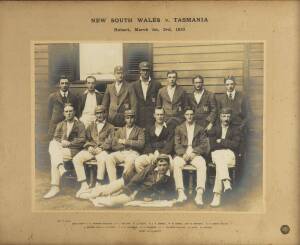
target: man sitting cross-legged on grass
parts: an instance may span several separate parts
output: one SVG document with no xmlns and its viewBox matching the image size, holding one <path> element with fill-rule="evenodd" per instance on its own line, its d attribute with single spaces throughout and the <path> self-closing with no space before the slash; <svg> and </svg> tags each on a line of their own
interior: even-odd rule
<svg viewBox="0 0 300 245">
<path fill-rule="evenodd" d="M 170 173 L 169 166 L 170 168 L 170 160 L 168 155 L 162 154 L 157 157 L 155 164 L 149 165 L 139 173 L 132 174 L 132 176 L 126 175 L 119 179 L 114 181 L 107 185 L 100 186 L 94 189 L 86 198 L 94 198 L 100 195 L 103 196 L 110 195 L 114 193 L 118 192 L 117 195 L 113 195 L 106 198 L 101 199 L 101 204 L 105 206 L 110 206 L 110 207 L 122 205 L 130 201 L 137 200 L 151 201 L 154 200 L 169 200 L 174 198 L 175 194 L 175 187 L 174 180 Z"/>
<path fill-rule="evenodd" d="M 86 180 L 86 176 L 83 163 L 92 159 L 96 159 L 97 163 L 97 181 L 96 185 L 102 184 L 104 179 L 105 171 L 105 160 L 108 155 L 107 151 L 111 150 L 111 144 L 114 131 L 114 126 L 106 121 L 107 115 L 105 107 L 101 105 L 97 105 L 95 109 L 96 120 L 91 123 L 87 128 L 86 133 L 87 141 L 84 146 L 85 149 L 81 151 L 74 157 L 73 161 L 75 169 L 77 175 L 77 179 L 81 184 L 80 190 L 76 193 L 76 197 L 80 198 L 81 194 L 87 191 L 89 187 Z"/>
</svg>

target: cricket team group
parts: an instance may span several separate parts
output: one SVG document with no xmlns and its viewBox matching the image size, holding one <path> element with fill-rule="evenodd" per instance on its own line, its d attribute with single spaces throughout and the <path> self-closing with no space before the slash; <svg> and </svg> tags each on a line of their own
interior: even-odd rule
<svg viewBox="0 0 300 245">
<path fill-rule="evenodd" d="M 204 79 L 200 74 L 190 79 L 194 89 L 192 93 L 188 93 L 177 82 L 178 73 L 173 70 L 166 73 L 167 85 L 163 87 L 159 82 L 151 79 L 151 66 L 149 62 L 145 61 L 139 64 L 139 80 L 131 83 L 125 81 L 123 67 L 118 65 L 114 69 L 115 82 L 108 84 L 104 95 L 95 89 L 96 78 L 90 75 L 86 79 L 86 91 L 79 96 L 75 95 L 69 90 L 70 82 L 67 77 L 61 76 L 59 80 L 59 90 L 51 94 L 48 101 L 49 121 L 49 134 L 50 138 L 49 149 L 51 164 L 51 189 L 44 195 L 45 199 L 53 198 L 60 193 L 60 179 L 66 172 L 64 162 L 72 160 L 80 187 L 76 194 L 76 198 L 89 199 L 104 197 L 103 206 L 120 206 L 133 200 L 151 201 L 156 200 L 174 200 L 178 205 L 187 201 L 187 194 L 184 187 L 183 170 L 186 164 L 193 165 L 196 170 L 195 194 L 191 197 L 199 208 L 204 207 L 203 196 L 205 191 L 207 175 L 207 163 L 212 162 L 215 166 L 216 173 L 213 191 L 213 197 L 210 203 L 210 207 L 219 207 L 221 203 L 221 196 L 232 189 L 231 179 L 229 173 L 229 168 L 235 166 L 237 157 L 246 138 L 249 115 L 249 102 L 243 93 L 235 89 L 236 84 L 235 77 L 229 76 L 224 78 L 224 93 L 216 99 L 215 94 L 206 90 L 204 86 Z M 92 160 L 97 163 L 97 177 L 95 186 L 88 186 L 84 163 Z M 119 176 L 117 168 L 121 163 L 123 167 L 123 174 Z"/>
</svg>

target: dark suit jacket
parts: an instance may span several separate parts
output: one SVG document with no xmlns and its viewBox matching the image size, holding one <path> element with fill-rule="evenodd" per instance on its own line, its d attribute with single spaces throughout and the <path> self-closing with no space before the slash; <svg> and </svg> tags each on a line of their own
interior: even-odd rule
<svg viewBox="0 0 300 245">
<path fill-rule="evenodd" d="M 125 81 L 124 80 L 121 88 L 118 95 L 115 87 L 115 83 L 111 84 L 108 85 L 103 98 L 102 104 L 104 105 L 108 112 L 108 121 L 117 127 L 121 127 L 125 125 L 124 116 L 124 112 L 127 108 L 131 108 L 132 110 L 136 111 L 137 102 L 136 101 L 135 95 L 129 84 Z"/>
<path fill-rule="evenodd" d="M 141 127 L 143 128 L 147 128 L 153 125 L 154 123 L 154 118 L 153 116 L 156 104 L 157 95 L 160 88 L 161 88 L 161 84 L 158 82 L 151 80 L 148 88 L 147 93 L 146 100 L 144 99 L 141 82 L 140 80 L 139 80 L 132 83 L 132 87 L 136 97 L 137 101 L 137 107 L 136 124 Z"/>
<path fill-rule="evenodd" d="M 113 140 L 112 143 L 112 147 L 113 151 L 132 150 L 139 152 L 143 150 L 145 142 L 145 138 L 144 131 L 141 127 L 134 126 L 129 136 L 129 137 L 128 141 L 127 139 L 125 145 L 117 143 L 119 139 L 126 139 L 126 128 L 125 126 L 123 127 L 118 129 L 114 134 Z"/>
<path fill-rule="evenodd" d="M 159 90 L 157 98 L 157 106 L 162 107 L 163 107 L 165 111 L 167 124 L 169 124 L 169 120 L 175 120 L 176 122 L 176 126 L 183 122 L 184 120 L 184 110 L 187 104 L 187 96 L 185 91 L 180 85 L 176 85 L 176 86 L 172 102 L 168 94 L 167 87 L 164 87 Z"/>
<path fill-rule="evenodd" d="M 111 148 L 112 140 L 114 132 L 114 126 L 111 124 L 107 122 L 104 125 L 101 131 L 98 133 L 97 125 L 96 122 L 92 122 L 87 128 L 86 131 L 86 135 L 87 141 L 84 146 L 86 149 L 90 146 L 95 147 L 101 147 L 102 149 L 107 151 L 112 149 Z"/>
<path fill-rule="evenodd" d="M 210 123 L 214 124 L 215 121 L 217 116 L 217 103 L 214 94 L 206 90 L 204 90 L 203 94 L 199 103 L 198 105 L 197 103 L 194 96 L 194 92 L 188 95 L 188 104 L 189 106 L 194 108 L 195 110 L 195 119 L 198 123 L 204 127 L 205 127 Z"/>
<path fill-rule="evenodd" d="M 60 91 L 58 91 L 51 94 L 50 95 L 48 99 L 48 107 L 49 127 L 48 134 L 50 139 L 52 139 L 53 135 L 54 135 L 55 129 L 58 123 L 64 120 L 64 113 L 63 115 L 64 109 L 64 104 L 62 96 L 61 97 Z M 69 91 L 68 94 L 66 103 L 71 103 L 74 107 L 75 113 L 77 117 L 78 115 L 78 101 L 77 96 L 76 96 Z"/>
<path fill-rule="evenodd" d="M 165 175 L 161 177 L 158 181 L 156 181 L 158 172 L 155 170 L 156 166 L 154 165 L 149 165 L 141 172 L 136 174 L 128 180 L 124 178 L 125 184 L 123 188 L 123 192 L 128 195 L 131 195 L 134 191 L 138 191 L 134 199 L 142 199 L 146 197 L 149 197 L 153 199 L 158 199 L 169 200 L 175 197 L 175 187 L 174 178 L 171 176 Z"/>
<path fill-rule="evenodd" d="M 237 126 L 229 125 L 225 138 L 221 140 L 221 143 L 217 143 L 216 140 L 221 138 L 222 134 L 222 129 L 220 124 L 216 124 L 212 129 L 207 132 L 207 134 L 209 137 L 210 146 L 212 151 L 220 149 L 229 149 L 235 152 L 236 153 L 238 153 L 239 148 L 241 140 L 241 131 Z"/>
<path fill-rule="evenodd" d="M 85 91 L 84 93 L 79 96 L 78 101 L 78 117 L 81 117 L 83 111 L 85 106 L 87 95 L 88 91 Z M 100 105 L 102 102 L 103 96 L 99 91 L 95 90 L 97 105 Z"/>
<path fill-rule="evenodd" d="M 83 123 L 78 120 L 75 120 L 71 131 L 68 137 L 67 134 L 67 121 L 65 120 L 59 123 L 58 122 L 54 135 L 54 139 L 60 142 L 63 140 L 67 140 L 71 142 L 71 145 L 67 148 L 70 148 L 72 157 L 78 153 L 83 146 L 85 142 L 86 138 L 85 131 L 85 127 Z"/>
<path fill-rule="evenodd" d="M 234 125 L 239 126 L 242 128 L 246 127 L 250 116 L 250 108 L 248 100 L 245 96 L 245 95 L 238 91 L 236 91 L 235 95 L 234 100 L 230 100 L 227 95 L 227 93 L 221 95 L 218 100 L 218 106 L 219 112 L 223 107 L 228 107 L 232 109 L 232 113 L 231 122 Z"/>
<path fill-rule="evenodd" d="M 156 136 L 155 131 L 155 125 L 153 125 L 153 126 L 145 130 L 145 144 L 144 153 L 146 154 L 153 153 L 157 150 L 162 154 L 171 154 L 173 153 L 174 143 L 174 130 L 169 127 L 164 126 L 159 136 Z"/>
<path fill-rule="evenodd" d="M 194 135 L 194 137 L 192 143 L 192 147 L 194 151 L 197 155 L 203 155 L 208 154 L 209 150 L 209 144 L 208 139 L 204 131 L 204 128 L 199 125 L 200 124 L 195 124 Z M 176 127 L 175 132 L 175 149 L 176 155 L 181 156 L 185 154 L 188 147 L 188 138 L 187 131 L 186 122 L 183 122 L 182 124 Z"/>
</svg>

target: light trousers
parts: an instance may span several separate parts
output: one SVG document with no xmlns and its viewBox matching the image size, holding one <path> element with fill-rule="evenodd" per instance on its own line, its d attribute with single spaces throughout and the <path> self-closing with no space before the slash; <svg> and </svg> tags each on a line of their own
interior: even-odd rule
<svg viewBox="0 0 300 245">
<path fill-rule="evenodd" d="M 221 150 L 216 150 L 211 153 L 213 163 L 216 165 L 216 171 L 215 182 L 213 192 L 216 193 L 222 193 L 222 187 L 223 189 L 222 181 L 228 179 L 226 180 L 230 180 L 229 172 L 229 168 L 235 166 L 236 162 L 235 156 L 234 152 L 229 149 L 223 149 Z"/>
<path fill-rule="evenodd" d="M 124 168 L 123 173 L 128 173 L 134 169 L 134 163 L 135 159 L 139 156 L 138 152 L 131 150 L 121 151 L 114 152 L 108 155 L 105 163 L 109 179 L 110 182 L 116 180 L 117 178 L 116 166 L 119 164 L 124 163 Z"/>
<path fill-rule="evenodd" d="M 62 147 L 61 143 L 55 140 L 51 140 L 49 144 L 49 150 L 51 165 L 51 185 L 59 185 L 60 181 L 60 173 L 58 169 L 59 164 L 63 164 L 63 162 L 68 160 L 72 160 L 71 152 L 69 148 L 66 148 Z"/>
<path fill-rule="evenodd" d="M 196 167 L 196 182 L 197 180 L 196 186 L 196 190 L 200 188 L 205 189 L 206 177 L 206 163 L 205 159 L 201 156 L 195 156 L 189 163 L 195 167 Z M 182 157 L 176 156 L 174 159 L 174 174 L 176 189 L 184 189 L 182 171 L 185 165 L 188 164 Z"/>
<path fill-rule="evenodd" d="M 103 151 L 96 155 L 91 154 L 91 153 L 86 150 L 81 150 L 73 159 L 74 167 L 77 175 L 77 179 L 79 182 L 84 181 L 86 180 L 86 176 L 84 167 L 83 163 L 87 161 L 95 158 L 97 162 L 97 178 L 98 180 L 102 180 L 104 179 L 105 171 L 105 162 L 108 155 L 109 154 L 105 151 Z"/>
</svg>

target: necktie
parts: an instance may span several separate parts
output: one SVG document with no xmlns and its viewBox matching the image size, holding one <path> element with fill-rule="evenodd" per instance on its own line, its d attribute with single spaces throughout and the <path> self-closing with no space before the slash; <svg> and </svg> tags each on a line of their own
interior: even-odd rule
<svg viewBox="0 0 300 245">
<path fill-rule="evenodd" d="M 67 101 L 66 93 L 63 93 L 63 97 L 62 100 L 63 98 L 63 103 L 66 103 Z"/>
<path fill-rule="evenodd" d="M 233 98 L 232 93 L 229 93 L 229 99 L 232 100 L 233 100 Z"/>
</svg>

